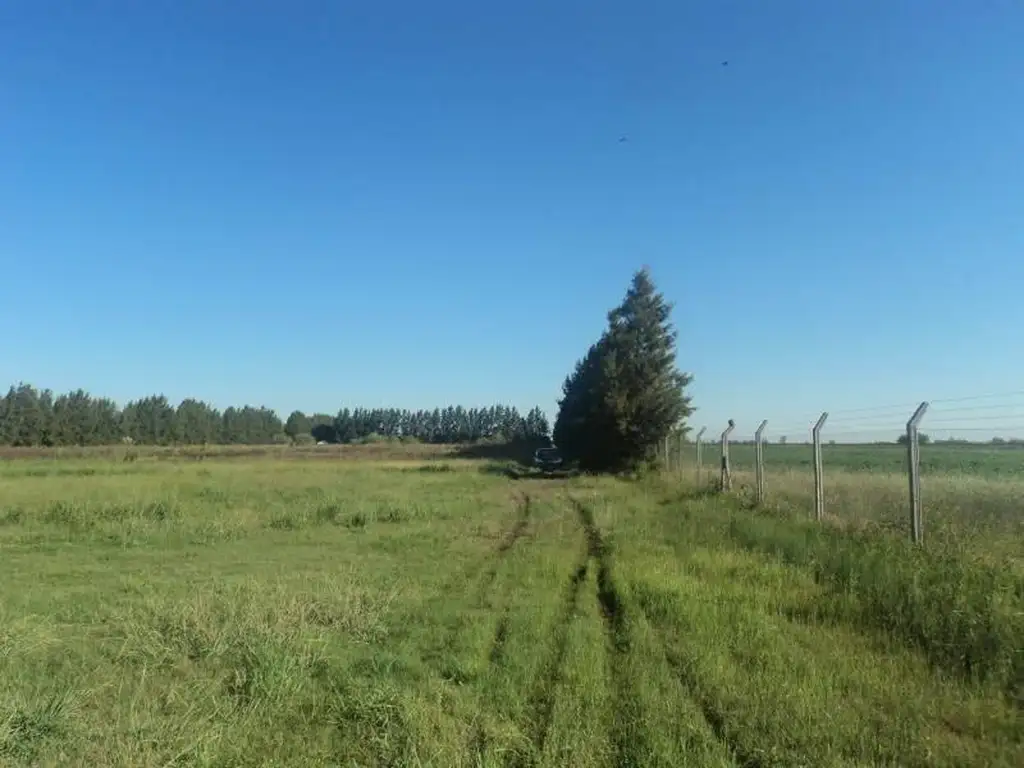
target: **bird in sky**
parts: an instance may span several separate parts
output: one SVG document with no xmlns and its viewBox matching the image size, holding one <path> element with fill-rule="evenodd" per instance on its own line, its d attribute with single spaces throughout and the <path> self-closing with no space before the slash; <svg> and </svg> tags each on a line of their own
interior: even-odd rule
<svg viewBox="0 0 1024 768">
<path fill-rule="evenodd" d="M 622 144 L 628 142 L 628 136 L 622 134 L 618 139 L 618 143 Z M 721 63 L 721 66 L 725 67 L 729 66 L 729 61 L 724 59 Z"/>
</svg>

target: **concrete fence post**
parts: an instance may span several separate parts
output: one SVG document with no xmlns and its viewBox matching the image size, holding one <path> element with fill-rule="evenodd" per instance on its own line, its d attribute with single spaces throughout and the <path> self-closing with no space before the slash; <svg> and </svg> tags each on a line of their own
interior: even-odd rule
<svg viewBox="0 0 1024 768">
<path fill-rule="evenodd" d="M 906 437 L 908 456 L 907 466 L 908 472 L 911 533 L 912 541 L 916 544 L 921 544 L 923 540 L 923 526 L 920 475 L 920 459 L 918 426 L 930 405 L 926 402 L 922 402 L 917 408 L 906 424 Z"/>
<path fill-rule="evenodd" d="M 735 422 L 730 418 L 727 428 L 723 432 L 721 436 L 721 491 L 727 491 L 731 490 L 732 480 L 729 456 L 729 437 L 735 427 Z"/>
<path fill-rule="evenodd" d="M 823 412 L 812 429 L 814 471 L 815 519 L 819 522 L 823 521 L 824 514 L 824 496 L 823 473 L 823 465 L 821 439 L 821 430 L 828 417 L 828 412 Z"/>
<path fill-rule="evenodd" d="M 765 493 L 764 461 L 763 446 L 763 434 L 768 422 L 763 420 L 755 433 L 755 452 L 756 500 L 759 505 L 764 503 Z"/>
<path fill-rule="evenodd" d="M 699 489 L 703 482 L 703 437 L 707 430 L 707 427 L 702 427 L 698 432 L 696 436 L 696 482 Z"/>
</svg>

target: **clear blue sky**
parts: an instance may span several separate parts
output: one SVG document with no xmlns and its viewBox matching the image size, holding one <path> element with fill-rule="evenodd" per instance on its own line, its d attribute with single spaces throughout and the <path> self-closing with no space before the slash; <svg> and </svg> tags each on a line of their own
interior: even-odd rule
<svg viewBox="0 0 1024 768">
<path fill-rule="evenodd" d="M 1024 6 L 1014 0 L 690 2 L 276 2 L 218 3 L 9 0 L 0 9 L 0 378 L 64 390 L 80 386 L 122 401 L 153 392 L 214 402 L 333 412 L 344 405 L 540 404 L 553 414 L 562 379 L 598 334 L 636 268 L 645 263 L 676 308 L 681 366 L 694 374 L 695 423 L 719 427 L 731 415 L 746 433 L 762 417 L 787 426 L 817 413 L 1024 388 Z"/>
</svg>

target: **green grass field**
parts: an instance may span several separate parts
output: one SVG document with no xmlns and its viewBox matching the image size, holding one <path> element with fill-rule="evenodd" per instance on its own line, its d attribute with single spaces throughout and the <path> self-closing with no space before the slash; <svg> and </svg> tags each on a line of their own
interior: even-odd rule
<svg viewBox="0 0 1024 768">
<path fill-rule="evenodd" d="M 1008 477 L 943 474 L 926 484 L 927 547 L 915 548 L 883 524 L 900 476 L 832 467 L 830 506 L 841 525 L 809 523 L 804 469 L 772 465 L 769 509 L 752 510 L 743 488 L 728 498 L 708 495 L 676 475 L 641 480 L 508 478 L 491 463 L 422 457 L 410 460 L 369 453 L 276 453 L 205 460 L 18 459 L 0 464 L 0 764 L 54 766 L 803 766 L 1018 766 L 1024 764 L 1024 586 L 1020 485 Z"/>
<path fill-rule="evenodd" d="M 961 551 L 1024 569 L 1024 450 L 976 445 L 927 445 L 920 447 L 925 536 L 930 548 Z M 905 447 L 894 445 L 825 445 L 823 449 L 826 518 L 845 528 L 881 528 L 898 535 L 909 536 L 909 497 Z M 771 506 L 788 511 L 796 518 L 806 518 L 813 509 L 813 455 L 811 445 L 765 445 L 766 492 Z M 753 497 L 755 460 L 753 445 L 737 444 L 730 447 L 730 459 L 737 496 L 750 503 Z M 710 444 L 704 448 L 702 483 L 711 484 L 719 476 L 720 445 Z M 681 464 L 674 458 L 680 482 L 697 483 L 694 445 L 684 447 Z"/>
<path fill-rule="evenodd" d="M 920 447 L 922 476 L 939 477 L 952 474 L 963 474 L 989 478 L 1024 479 L 1024 449 L 1016 446 L 997 447 L 983 444 L 927 444 Z M 891 473 L 905 473 L 907 449 L 898 444 L 831 444 L 824 442 L 822 449 L 826 468 L 848 472 Z M 813 453 L 811 444 L 769 444 L 765 445 L 765 467 L 770 470 L 811 470 L 813 466 Z M 754 448 L 752 444 L 733 444 L 730 448 L 730 458 L 736 466 L 754 468 Z M 705 459 L 715 465 L 721 454 L 719 443 L 709 443 L 705 448 Z M 694 460 L 694 445 L 685 447 L 684 459 L 690 463 Z"/>
</svg>

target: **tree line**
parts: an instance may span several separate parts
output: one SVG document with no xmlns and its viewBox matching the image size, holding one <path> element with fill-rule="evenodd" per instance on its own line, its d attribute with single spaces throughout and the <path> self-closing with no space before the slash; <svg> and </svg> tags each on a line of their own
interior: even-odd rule
<svg viewBox="0 0 1024 768">
<path fill-rule="evenodd" d="M 341 410 L 335 417 L 319 414 L 308 416 L 296 410 L 287 419 L 284 430 L 292 440 L 300 440 L 303 435 L 311 435 L 314 440 L 332 443 L 348 443 L 375 438 L 390 439 L 407 439 L 425 443 L 452 444 L 486 441 L 519 442 L 545 442 L 550 434 L 547 418 L 537 406 L 522 417 L 515 407 L 497 405 L 484 408 L 467 408 L 459 406 L 416 411 L 392 408 Z"/>
<path fill-rule="evenodd" d="M 534 408 L 523 418 L 515 408 L 500 405 L 487 408 L 451 407 L 429 411 L 413 411 L 393 408 L 381 409 L 343 408 L 337 415 L 292 413 L 284 423 L 272 409 L 262 406 L 228 407 L 222 411 L 205 402 L 189 397 L 175 406 L 163 395 L 153 395 L 128 402 L 123 408 L 110 398 L 96 397 L 81 389 L 55 396 L 52 391 L 24 383 L 12 386 L 0 401 L 0 445 L 20 447 L 49 446 L 93 446 L 129 442 L 146 445 L 203 444 L 265 444 L 322 441 L 332 443 L 350 443 L 375 439 L 399 439 L 451 444 L 489 440 L 545 442 L 548 435 L 548 421 L 539 408 Z"/>
</svg>

